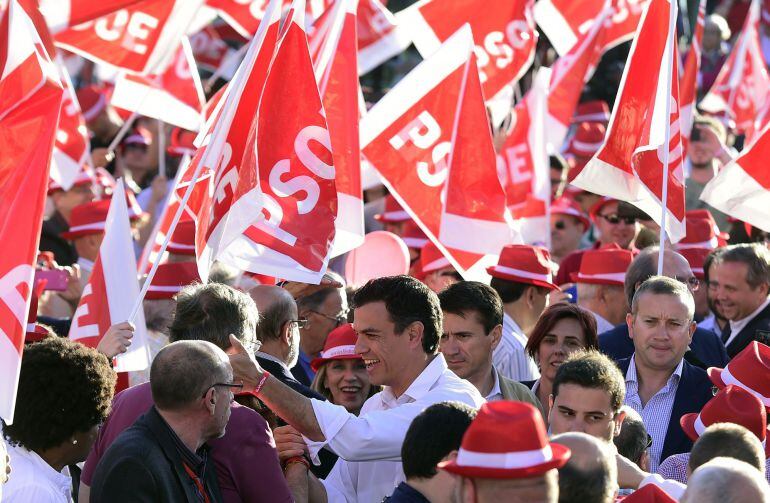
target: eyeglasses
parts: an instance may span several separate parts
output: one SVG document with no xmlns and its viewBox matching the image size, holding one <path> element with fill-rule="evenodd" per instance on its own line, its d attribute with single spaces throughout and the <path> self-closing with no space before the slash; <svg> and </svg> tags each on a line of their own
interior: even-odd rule
<svg viewBox="0 0 770 503">
<path fill-rule="evenodd" d="M 599 217 L 601 217 L 609 223 L 613 225 L 616 225 L 622 222 L 628 225 L 633 225 L 637 222 L 635 217 L 622 217 L 618 215 L 613 213 L 614 214 L 598 214 Z"/>
<path fill-rule="evenodd" d="M 236 389 L 240 391 L 243 389 L 244 385 L 243 383 L 215 383 L 207 388 L 206 387 L 206 392 L 201 396 L 205 397 L 207 393 L 209 388 L 220 386 L 224 386 L 232 389 Z"/>
<path fill-rule="evenodd" d="M 327 319 L 336 323 L 336 326 L 339 326 L 347 322 L 347 318 L 348 312 L 346 311 L 342 312 L 335 316 L 331 316 L 321 312 L 314 310 L 310 311 L 321 316 Z M 307 321 L 308 320 L 304 320 L 306 325 Z"/>
<path fill-rule="evenodd" d="M 693 292 L 697 291 L 700 286 L 700 280 L 695 277 L 686 278 L 676 277 L 676 280 L 687 285 L 689 289 Z"/>
<path fill-rule="evenodd" d="M 298 328 L 302 329 L 306 327 L 308 323 L 308 322 L 307 318 L 298 318 L 300 319 L 293 320 L 289 320 L 285 323 L 296 323 Z M 319 313 L 317 314 L 321 314 L 323 313 Z"/>
<path fill-rule="evenodd" d="M 646 450 L 651 448 L 653 444 L 653 439 L 649 433 L 647 435 L 647 441 L 645 449 Z"/>
</svg>

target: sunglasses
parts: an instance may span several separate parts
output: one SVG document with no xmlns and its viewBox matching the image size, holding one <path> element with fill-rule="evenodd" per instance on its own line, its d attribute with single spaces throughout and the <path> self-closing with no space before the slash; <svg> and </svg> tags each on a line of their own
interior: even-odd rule
<svg viewBox="0 0 770 503">
<path fill-rule="evenodd" d="M 321 316 L 327 319 L 336 323 L 336 326 L 339 326 L 347 322 L 347 315 L 348 315 L 347 311 L 339 314 L 335 316 L 331 316 L 321 312 L 313 310 L 310 311 Z M 303 328 L 307 324 L 307 320 L 305 318 L 304 322 L 306 322 L 299 328 Z"/>
<path fill-rule="evenodd" d="M 676 277 L 676 280 L 687 285 L 689 289 L 693 292 L 697 291 L 699 288 L 701 283 L 699 279 L 695 277 L 686 278 Z"/>
<path fill-rule="evenodd" d="M 603 218 L 604 220 L 613 225 L 618 225 L 621 221 L 627 225 L 633 225 L 637 222 L 635 217 L 622 217 L 618 215 L 613 213 L 614 214 L 599 214 L 598 216 Z"/>
</svg>

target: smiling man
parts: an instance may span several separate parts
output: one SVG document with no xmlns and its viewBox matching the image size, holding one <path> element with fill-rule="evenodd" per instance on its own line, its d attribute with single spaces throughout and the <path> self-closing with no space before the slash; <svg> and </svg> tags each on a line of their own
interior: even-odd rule
<svg viewBox="0 0 770 503">
<path fill-rule="evenodd" d="M 653 440 L 650 450 L 650 471 L 656 471 L 659 464 L 670 455 L 689 451 L 693 444 L 679 426 L 679 418 L 686 413 L 699 412 L 712 396 L 711 384 L 705 371 L 686 362 L 683 358 L 695 330 L 693 297 L 685 284 L 667 277 L 655 276 L 643 282 L 633 296 L 631 312 L 627 317 L 627 323 L 635 350 L 631 358 L 617 362 L 625 373 L 626 393 L 625 403 L 641 415 L 647 430 Z"/>
<path fill-rule="evenodd" d="M 437 296 L 418 280 L 406 275 L 373 279 L 356 292 L 354 299 L 354 328 L 359 337 L 354 350 L 363 357 L 371 383 L 384 386 L 384 390 L 366 401 L 359 416 L 349 413 L 344 407 L 302 396 L 267 373 L 243 349 L 230 358 L 237 379 L 243 379 L 245 390 L 253 390 L 264 403 L 304 436 L 282 441 L 279 450 L 284 458 L 302 455 L 306 443 L 312 457 L 325 445 L 341 457 L 329 476 L 322 483 L 311 474 L 307 475 L 311 501 L 370 502 L 379 501 L 391 494 L 397 485 L 405 479 L 401 463 L 401 446 L 411 421 L 428 406 L 443 401 L 454 400 L 477 408 L 485 401 L 472 384 L 459 378 L 448 368 L 443 355 L 438 353 L 439 336 L 442 332 L 441 312 Z M 287 460 L 287 475 L 293 477 L 297 470 L 307 470 L 300 457 Z"/>
</svg>

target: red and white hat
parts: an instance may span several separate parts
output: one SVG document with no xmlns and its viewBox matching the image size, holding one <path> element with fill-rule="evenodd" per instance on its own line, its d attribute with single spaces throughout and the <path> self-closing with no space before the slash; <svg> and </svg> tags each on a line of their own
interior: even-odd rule
<svg viewBox="0 0 770 503">
<path fill-rule="evenodd" d="M 600 149 L 604 141 L 606 133 L 606 128 L 603 124 L 595 122 L 581 122 L 578 126 L 567 147 L 565 154 L 570 154 L 577 157 L 590 158 Z"/>
<path fill-rule="evenodd" d="M 732 359 L 724 369 L 712 367 L 707 370 L 710 379 L 717 387 L 721 389 L 729 385 L 739 386 L 759 398 L 765 407 L 770 407 L 770 347 L 756 341 L 752 342 Z"/>
<path fill-rule="evenodd" d="M 392 195 L 387 195 L 385 198 L 385 204 L 383 213 L 376 214 L 374 218 L 381 222 L 393 223 L 402 222 L 412 219 L 409 215 L 399 204 Z"/>
<path fill-rule="evenodd" d="M 136 126 L 131 129 L 121 143 L 122 146 L 131 145 L 140 145 L 149 146 L 152 141 L 152 134 L 146 129 L 140 126 Z"/>
<path fill-rule="evenodd" d="M 528 403 L 506 400 L 484 403 L 465 433 L 456 459 L 438 463 L 439 468 L 458 475 L 475 478 L 512 479 L 537 477 L 554 468 L 558 469 L 565 465 L 572 452 L 565 446 L 554 443 L 549 443 L 541 413 Z"/>
<path fill-rule="evenodd" d="M 95 183 L 95 175 L 93 170 L 87 165 L 82 165 L 72 185 L 73 187 L 76 186 L 91 185 Z M 64 190 L 62 186 L 51 178 L 49 176 L 47 194 L 50 195 L 55 192 Z"/>
<path fill-rule="evenodd" d="M 610 118 L 610 110 L 608 105 L 606 102 L 599 100 L 595 100 L 577 104 L 575 112 L 572 120 L 573 124 L 585 122 L 597 122 L 607 124 Z"/>
<path fill-rule="evenodd" d="M 91 85 L 79 89 L 76 93 L 79 105 L 80 105 L 84 119 L 88 122 L 96 118 L 107 106 L 107 94 L 105 89 L 95 85 Z"/>
<path fill-rule="evenodd" d="M 551 261 L 549 251 L 543 247 L 528 245 L 507 245 L 502 249 L 497 265 L 486 268 L 487 272 L 492 276 L 499 279 L 515 282 L 530 284 L 556 290 L 560 290 L 558 286 L 554 284 L 552 274 L 554 265 Z"/>
<path fill-rule="evenodd" d="M 590 209 L 590 215 L 591 219 L 595 221 L 598 215 L 603 208 L 610 203 L 617 202 L 618 200 L 607 196 L 603 196 L 600 200 L 595 203 Z"/>
<path fill-rule="evenodd" d="M 82 204 L 74 207 L 71 212 L 69 222 L 70 226 L 68 230 L 60 234 L 63 239 L 70 240 L 89 235 L 104 233 L 106 220 L 110 204 L 110 200 L 99 200 Z"/>
<path fill-rule="evenodd" d="M 135 194 L 132 190 L 125 190 L 127 208 L 129 219 L 132 221 L 136 220 L 142 217 L 147 214 L 143 210 L 139 204 Z M 112 194 L 110 194 L 105 197 L 105 201 L 110 201 L 112 197 Z"/>
<path fill-rule="evenodd" d="M 353 325 L 348 323 L 340 326 L 331 331 L 328 336 L 322 352 L 319 357 L 315 358 L 311 361 L 311 368 L 317 372 L 321 366 L 329 360 L 348 359 L 362 359 L 361 355 L 356 353 L 355 348 L 357 339 L 357 335 L 353 328 Z"/>
<path fill-rule="evenodd" d="M 410 220 L 405 224 L 404 231 L 401 237 L 409 249 L 410 248 L 420 250 L 427 244 L 429 240 L 427 237 L 419 227 L 414 220 Z"/>
<path fill-rule="evenodd" d="M 561 197 L 553 201 L 551 205 L 551 215 L 569 215 L 579 220 L 583 224 L 585 229 L 590 228 L 590 223 L 586 214 L 582 210 L 582 209 L 576 202 L 569 198 L 565 197 Z"/>
<path fill-rule="evenodd" d="M 174 231 L 168 244 L 167 252 L 179 255 L 194 256 L 195 254 L 195 222 L 192 220 L 182 220 L 184 221 L 179 221 Z"/>
<path fill-rule="evenodd" d="M 635 491 L 621 500 L 624 503 L 676 503 L 676 500 L 662 489 L 654 484 L 650 483 Z"/>
<path fill-rule="evenodd" d="M 582 283 L 623 286 L 627 269 L 633 260 L 634 255 L 631 251 L 620 248 L 617 244 L 607 246 L 597 249 L 586 250 L 582 255 L 579 271 L 571 274 L 571 281 L 578 283 Z"/>
<path fill-rule="evenodd" d="M 193 155 L 197 149 L 193 142 L 198 134 L 179 127 L 174 127 L 170 136 L 170 142 L 166 152 L 171 155 L 180 157 L 186 154 Z"/>
<path fill-rule="evenodd" d="M 714 228 L 708 220 L 702 219 L 695 219 L 687 216 L 686 221 L 686 236 L 674 246 L 679 251 L 687 249 L 703 249 L 712 250 L 722 245 L 719 240 Z"/>
<path fill-rule="evenodd" d="M 684 248 L 677 251 L 687 260 L 694 275 L 701 280 L 705 279 L 704 264 L 706 259 L 713 250 L 706 248 Z"/>
<path fill-rule="evenodd" d="M 763 445 L 766 458 L 770 454 L 766 440 L 768 436 L 766 408 L 758 398 L 741 387 L 730 385 L 722 389 L 710 400 L 705 404 L 699 413 L 690 413 L 683 415 L 680 419 L 680 424 L 683 430 L 692 441 L 696 441 L 708 427 L 716 423 L 733 423 L 744 427 L 756 435 Z"/>
<path fill-rule="evenodd" d="M 167 299 L 171 299 L 184 287 L 190 284 L 200 281 L 196 262 L 179 262 L 175 263 L 164 263 L 159 265 L 146 294 L 146 299 L 154 300 Z"/>
<path fill-rule="evenodd" d="M 433 242 L 428 241 L 422 249 L 421 251 L 420 260 L 421 269 L 423 274 L 427 274 L 433 272 L 452 266 L 449 260 L 447 259 Z"/>
</svg>

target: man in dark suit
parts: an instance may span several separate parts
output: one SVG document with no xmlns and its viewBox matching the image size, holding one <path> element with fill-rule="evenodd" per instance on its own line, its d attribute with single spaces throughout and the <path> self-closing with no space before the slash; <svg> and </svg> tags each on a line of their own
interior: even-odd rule
<svg viewBox="0 0 770 503">
<path fill-rule="evenodd" d="M 620 360 L 619 365 L 625 375 L 626 393 L 625 404 L 640 414 L 653 442 L 649 451 L 651 472 L 655 472 L 660 462 L 672 454 L 688 452 L 693 445 L 680 427 L 679 420 L 684 413 L 698 412 L 713 395 L 711 383 L 705 371 L 686 362 L 683 358 L 695 330 L 694 315 L 694 301 L 690 292 L 682 282 L 665 277 L 655 276 L 642 283 L 635 293 L 627 320 L 635 351 L 629 360 Z"/>
<path fill-rule="evenodd" d="M 168 345 L 159 352 L 152 364 L 150 378 L 154 406 L 118 437 L 105 453 L 94 474 L 90 500 L 95 503 L 133 501 L 218 502 L 222 500 L 213 463 L 208 458 L 206 442 L 223 436 L 229 419 L 234 390 L 238 385 L 232 383 L 233 373 L 226 354 L 214 344 L 204 341 L 180 341 Z"/>
<path fill-rule="evenodd" d="M 729 360 L 723 344 L 712 331 L 696 328 L 684 359 L 691 364 L 702 368 L 713 367 L 723 367 Z M 627 270 L 624 283 L 624 290 L 630 306 L 635 292 L 644 281 L 656 274 L 659 248 L 653 247 L 644 250 L 636 257 Z M 634 345 L 629 335 L 628 325 L 624 323 L 599 335 L 599 342 L 600 350 L 617 362 L 623 359 L 630 358 L 634 351 Z M 686 259 L 678 253 L 672 250 L 664 250 L 663 275 L 686 284 L 691 291 L 696 288 L 705 288 L 705 285 L 699 285 Z"/>
<path fill-rule="evenodd" d="M 722 334 L 722 338 L 730 358 L 736 355 L 754 340 L 766 344 L 770 344 L 770 251 L 763 245 L 756 243 L 729 246 L 717 258 L 716 276 L 712 282 L 718 302 L 729 322 Z"/>
</svg>

